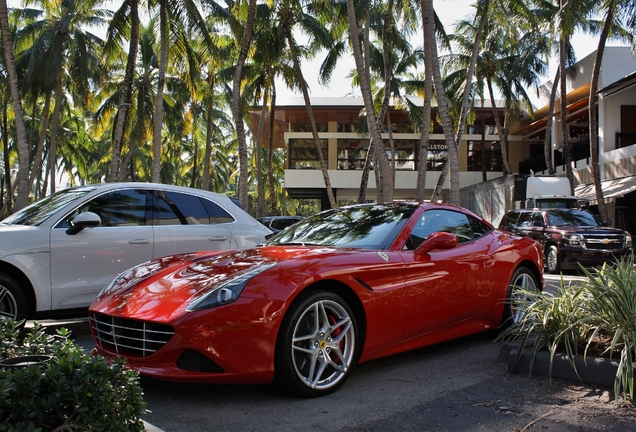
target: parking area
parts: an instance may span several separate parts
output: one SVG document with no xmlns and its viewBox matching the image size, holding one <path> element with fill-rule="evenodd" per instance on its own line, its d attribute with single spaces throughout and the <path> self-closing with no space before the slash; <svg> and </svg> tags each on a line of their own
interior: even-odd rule
<svg viewBox="0 0 636 432">
<path fill-rule="evenodd" d="M 632 430 L 636 415 L 633 407 L 614 405 L 609 389 L 584 386 L 576 383 L 509 373 L 499 361 L 499 345 L 493 341 L 496 333 L 490 332 L 361 364 L 353 372 L 348 383 L 333 394 L 315 399 L 293 398 L 271 385 L 231 386 L 173 383 L 147 379 L 141 379 L 148 411 L 144 418 L 150 430 L 177 431 L 272 431 L 287 430 L 384 431 L 388 430 L 413 431 L 452 431 L 459 430 L 502 431 L 539 430 L 562 431 L 594 430 L 617 431 Z M 86 320 L 71 320 L 64 322 L 43 322 L 48 326 L 65 326 L 72 331 L 76 341 L 87 349 L 92 347 Z M 561 282 L 559 276 L 546 275 L 546 288 L 554 292 Z M 583 276 L 567 273 L 563 283 L 576 283 Z"/>
</svg>

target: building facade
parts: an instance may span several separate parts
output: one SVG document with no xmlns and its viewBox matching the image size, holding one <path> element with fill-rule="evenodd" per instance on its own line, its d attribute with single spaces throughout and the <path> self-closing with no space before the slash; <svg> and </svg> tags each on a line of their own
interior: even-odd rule
<svg viewBox="0 0 636 432">
<path fill-rule="evenodd" d="M 629 47 L 606 47 L 596 99 L 598 116 L 599 157 L 604 191 L 610 214 L 610 225 L 636 232 L 636 60 Z M 339 200 L 354 200 L 358 198 L 364 162 L 369 143 L 361 98 L 312 98 L 312 106 L 334 196 Z M 323 208 L 328 207 L 324 181 L 303 98 L 294 98 L 277 102 L 275 113 L 273 147 L 286 149 L 285 187 L 290 197 L 321 199 Z M 576 63 L 574 74 L 567 84 L 567 120 L 577 196 L 589 200 L 592 206 L 596 204 L 591 172 L 588 104 L 591 74 L 595 52 Z M 492 106 L 486 100 L 484 106 L 477 108 L 464 132 L 459 149 L 460 183 L 462 190 L 504 176 L 499 137 L 496 130 Z M 402 109 L 390 107 L 382 134 L 385 148 L 395 150 L 395 199 L 414 199 L 415 192 L 420 135 Z M 510 165 L 515 175 L 547 174 L 544 147 L 548 110 L 547 102 L 544 106 L 509 127 L 507 139 Z M 433 128 L 429 140 L 425 196 L 431 196 L 448 155 L 441 126 L 437 121 L 437 112 L 434 106 L 431 116 Z M 552 125 L 550 155 L 557 175 L 565 175 L 565 170 L 560 122 L 560 103 L 558 99 Z M 262 110 L 256 106 L 251 114 L 250 126 L 253 136 L 257 136 Z M 377 191 L 372 169 L 367 184 L 367 199 L 375 199 Z M 264 137 L 269 137 L 269 117 L 264 120 Z M 503 108 L 496 108 L 503 125 L 505 115 Z M 422 106 L 421 100 L 412 99 L 414 106 Z M 262 139 L 262 147 L 268 146 L 267 139 Z M 546 84 L 544 91 L 549 94 L 550 86 Z M 448 190 L 448 180 L 442 189 Z"/>
<path fill-rule="evenodd" d="M 608 209 L 611 225 L 636 233 L 636 60 L 629 47 L 606 47 L 600 72 L 598 90 L 594 100 L 597 105 L 599 164 L 603 190 Z M 593 208 L 597 204 L 591 169 L 589 134 L 589 113 L 588 106 L 591 75 L 595 52 L 575 64 L 574 76 L 568 80 L 567 109 L 567 120 L 575 181 L 575 196 L 588 200 Z M 527 116 L 511 128 L 511 133 L 521 137 L 523 145 L 529 145 L 529 151 L 533 156 L 520 167 L 520 174 L 547 173 L 543 153 L 548 110 L 546 106 L 535 112 L 534 117 Z M 560 124 L 560 103 L 557 102 L 551 131 L 552 141 L 551 156 L 557 175 L 566 175 L 562 150 L 564 142 Z"/>
</svg>

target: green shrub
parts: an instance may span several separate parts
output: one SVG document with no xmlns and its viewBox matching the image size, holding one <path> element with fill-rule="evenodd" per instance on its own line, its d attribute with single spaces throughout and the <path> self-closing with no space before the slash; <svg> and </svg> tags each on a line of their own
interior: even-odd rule
<svg viewBox="0 0 636 432">
<path fill-rule="evenodd" d="M 527 298 L 523 300 L 513 300 L 513 307 L 524 311 L 521 318 L 498 335 L 497 340 L 504 341 L 520 341 L 515 360 L 516 365 L 525 347 L 531 347 L 530 371 L 532 371 L 535 356 L 541 350 L 548 350 L 550 354 L 550 376 L 555 355 L 559 353 L 566 354 L 574 371 L 578 373 L 573 356 L 582 354 L 585 361 L 590 353 L 610 358 L 620 357 L 619 365 L 614 386 L 615 398 L 619 400 L 621 393 L 625 399 L 634 400 L 634 380 L 633 367 L 636 356 L 636 272 L 634 268 L 634 256 L 631 255 L 613 264 L 606 264 L 595 272 L 591 272 L 581 267 L 587 279 L 573 287 L 564 285 L 563 279 L 555 297 L 549 293 L 525 293 Z"/>
<path fill-rule="evenodd" d="M 67 329 L 59 330 L 56 335 L 48 335 L 38 323 L 22 339 L 19 324 L 12 320 L 1 319 L 0 324 L 0 360 L 29 355 L 51 355 L 51 360 L 20 368 L 0 367 L 0 431 L 68 431 L 144 431 L 144 425 L 140 417 L 145 411 L 145 404 L 137 373 L 125 368 L 122 361 L 114 359 L 110 365 L 105 358 L 85 353 L 82 348 L 71 341 Z"/>
</svg>

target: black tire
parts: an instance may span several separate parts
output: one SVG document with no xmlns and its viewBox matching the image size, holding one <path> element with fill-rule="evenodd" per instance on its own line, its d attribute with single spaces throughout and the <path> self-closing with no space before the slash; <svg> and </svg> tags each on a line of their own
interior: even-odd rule
<svg viewBox="0 0 636 432">
<path fill-rule="evenodd" d="M 559 254 L 557 246 L 553 245 L 546 250 L 545 259 L 546 266 L 547 272 L 552 274 L 556 274 L 560 273 L 561 269 L 561 265 L 559 257 Z"/>
<path fill-rule="evenodd" d="M 0 272 L 0 316 L 11 318 L 17 320 L 17 321 L 26 320 L 28 313 L 28 304 L 26 296 L 14 279 Z"/>
<path fill-rule="evenodd" d="M 282 322 L 277 343 L 275 367 L 276 381 L 285 390 L 303 397 L 317 397 L 329 394 L 344 384 L 358 358 L 359 347 L 361 343 L 359 339 L 359 330 L 355 316 L 347 303 L 339 296 L 331 292 L 311 290 L 301 293 L 290 307 Z"/>
<path fill-rule="evenodd" d="M 527 291 L 537 293 L 539 289 L 539 285 L 535 273 L 525 266 L 521 266 L 516 269 L 511 278 L 508 289 L 507 297 L 505 302 L 502 320 L 502 327 L 507 327 L 514 323 L 518 322 L 524 312 L 523 303 L 528 300 L 528 294 L 523 291 Z"/>
</svg>

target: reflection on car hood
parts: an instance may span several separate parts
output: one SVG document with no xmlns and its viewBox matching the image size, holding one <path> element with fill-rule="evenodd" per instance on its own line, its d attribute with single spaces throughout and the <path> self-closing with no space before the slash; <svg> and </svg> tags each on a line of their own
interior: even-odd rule
<svg viewBox="0 0 636 432">
<path fill-rule="evenodd" d="M 138 319 L 149 319 L 158 317 L 158 312 L 168 319 L 168 315 L 181 314 L 192 301 L 233 277 L 262 265 L 283 260 L 289 262 L 300 258 L 304 261 L 313 257 L 317 258 L 344 252 L 343 249 L 324 247 L 303 247 L 282 245 L 225 252 L 205 252 L 175 255 L 153 260 L 135 267 L 122 274 L 108 292 L 100 296 L 91 306 L 91 310 L 102 313 L 129 316 L 133 316 Z"/>
</svg>

